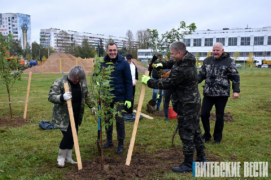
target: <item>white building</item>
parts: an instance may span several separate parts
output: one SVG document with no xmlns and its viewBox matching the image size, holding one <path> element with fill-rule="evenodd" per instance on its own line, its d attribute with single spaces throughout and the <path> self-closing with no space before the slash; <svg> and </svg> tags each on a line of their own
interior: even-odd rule
<svg viewBox="0 0 271 180">
<path fill-rule="evenodd" d="M 65 47 L 69 47 L 73 42 L 77 45 L 81 45 L 84 39 L 88 39 L 89 44 L 93 45 L 96 49 L 98 45 L 98 44 L 102 43 L 105 49 L 106 42 L 107 43 L 111 38 L 117 45 L 119 50 L 120 49 L 127 45 L 127 39 L 122 37 L 118 37 L 112 36 L 111 35 L 107 36 L 102 34 L 95 34 L 84 32 L 80 32 L 69 30 L 67 30 L 67 31 L 54 28 L 50 28 L 52 29 L 41 29 L 40 34 L 40 44 L 44 46 L 45 47 L 49 46 L 53 47 L 56 51 L 60 52 L 64 52 L 65 51 Z"/>
<path fill-rule="evenodd" d="M 0 13 L 0 32 L 3 36 L 7 36 L 8 34 L 12 34 L 14 39 L 19 41 L 20 42 L 23 49 L 25 49 L 27 44 L 30 46 L 31 46 L 31 20 L 30 15 L 18 13 Z"/>
<path fill-rule="evenodd" d="M 238 28 L 234 29 L 224 28 L 221 30 L 202 30 L 196 31 L 190 35 L 186 35 L 182 41 L 186 44 L 187 50 L 193 54 L 195 57 L 198 52 L 200 55 L 200 60 L 204 60 L 208 52 L 212 52 L 212 47 L 214 43 L 219 42 L 223 43 L 225 52 L 230 53 L 231 58 L 235 52 L 239 52 L 241 57 L 236 61 L 242 61 L 246 60 L 250 52 L 254 54 L 254 60 L 263 60 L 261 59 L 271 60 L 271 26 L 267 27 L 259 28 L 243 28 L 245 29 Z M 138 49 L 138 58 L 144 61 L 148 59 L 151 59 L 153 54 L 151 49 Z"/>
</svg>

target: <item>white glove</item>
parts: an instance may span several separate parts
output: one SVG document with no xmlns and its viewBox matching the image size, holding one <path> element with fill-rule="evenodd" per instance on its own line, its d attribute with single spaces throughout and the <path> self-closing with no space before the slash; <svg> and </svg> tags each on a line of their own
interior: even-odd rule
<svg viewBox="0 0 271 180">
<path fill-rule="evenodd" d="M 95 114 L 96 114 L 95 107 L 92 107 L 94 108 L 90 108 L 92 109 L 92 113 Z"/>
<path fill-rule="evenodd" d="M 63 97 L 66 102 L 67 100 L 72 98 L 71 92 L 67 92 L 63 94 Z"/>
</svg>

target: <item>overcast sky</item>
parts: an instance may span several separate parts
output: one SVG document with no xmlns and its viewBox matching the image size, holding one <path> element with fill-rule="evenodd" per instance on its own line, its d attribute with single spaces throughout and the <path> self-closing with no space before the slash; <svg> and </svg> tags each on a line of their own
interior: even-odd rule
<svg viewBox="0 0 271 180">
<path fill-rule="evenodd" d="M 119 37 L 126 37 L 127 30 L 132 30 L 135 39 L 137 30 L 152 29 L 157 29 L 160 34 L 170 30 L 179 26 L 180 21 L 184 21 L 188 24 L 195 22 L 198 30 L 219 30 L 223 28 L 243 28 L 247 27 L 256 28 L 271 26 L 271 0 L 180 0 L 91 0 L 8 0 L 0 0 L 0 13 L 21 13 L 31 15 L 32 32 L 31 41 L 37 41 L 39 44 L 39 37 L 40 29 L 56 28 L 64 30 L 72 30 L 80 32 L 87 32 L 95 34 L 113 35 Z"/>
</svg>

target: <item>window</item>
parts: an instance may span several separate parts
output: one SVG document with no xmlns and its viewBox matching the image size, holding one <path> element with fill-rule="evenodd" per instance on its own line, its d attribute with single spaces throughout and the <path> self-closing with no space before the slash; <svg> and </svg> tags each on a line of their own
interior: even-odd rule
<svg viewBox="0 0 271 180">
<path fill-rule="evenodd" d="M 271 45 L 271 36 L 268 36 L 268 43 L 266 44 Z"/>
<path fill-rule="evenodd" d="M 264 37 L 254 37 L 254 45 L 263 45 L 264 43 Z"/>
<path fill-rule="evenodd" d="M 237 38 L 228 38 L 228 46 L 237 46 Z"/>
<path fill-rule="evenodd" d="M 213 46 L 213 38 L 205 38 L 205 46 Z"/>
<path fill-rule="evenodd" d="M 250 37 L 241 37 L 241 46 L 249 46 L 250 44 Z"/>
<path fill-rule="evenodd" d="M 216 42 L 219 42 L 223 44 L 224 46 L 225 44 L 225 38 L 216 38 Z"/>
<path fill-rule="evenodd" d="M 188 47 L 190 46 L 190 39 L 183 39 L 184 44 Z"/>
<path fill-rule="evenodd" d="M 193 46 L 201 46 L 201 39 L 194 39 L 193 42 Z"/>
</svg>

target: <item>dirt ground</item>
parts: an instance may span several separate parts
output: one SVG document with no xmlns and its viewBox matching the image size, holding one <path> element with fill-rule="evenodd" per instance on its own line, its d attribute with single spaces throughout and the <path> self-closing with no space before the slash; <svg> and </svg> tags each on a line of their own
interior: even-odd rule
<svg viewBox="0 0 271 180">
<path fill-rule="evenodd" d="M 13 116 L 13 119 L 2 117 L 0 117 L 0 133 L 2 133 L 8 131 L 8 128 L 11 127 L 15 128 L 20 127 L 27 124 L 29 122 L 25 121 L 22 117 Z"/>
<path fill-rule="evenodd" d="M 90 72 L 91 71 L 92 63 L 92 58 L 88 59 L 86 59 L 78 58 L 70 54 L 60 53 L 52 53 L 46 61 L 41 64 L 38 65 L 31 68 L 24 70 L 24 73 L 28 74 L 29 72 L 36 73 L 67 73 L 72 67 L 76 65 L 76 59 L 77 61 L 77 65 L 79 65 L 83 67 L 86 72 Z M 136 64 L 139 73 L 144 73 L 144 67 L 141 63 L 134 59 L 131 60 Z M 60 67 L 60 58 L 61 60 L 61 70 Z"/>
<path fill-rule="evenodd" d="M 68 179 L 93 180 L 101 179 L 118 180 L 129 180 L 138 178 L 139 179 L 161 179 L 163 174 L 171 172 L 171 168 L 175 166 L 179 166 L 184 159 L 180 145 L 178 148 L 166 149 L 161 150 L 155 153 L 149 154 L 144 154 L 144 147 L 135 144 L 137 150 L 133 152 L 132 160 L 131 161 L 130 166 L 125 166 L 128 146 L 124 148 L 127 150 L 121 155 L 114 155 L 114 157 L 105 157 L 105 164 L 102 169 L 100 162 L 100 158 L 98 157 L 90 161 L 84 161 L 82 165 L 83 169 L 79 171 L 75 165 L 70 165 L 68 173 L 64 177 Z M 207 154 L 208 161 L 217 161 L 219 160 L 217 156 Z M 115 148 L 106 149 L 107 151 L 113 152 L 110 154 L 114 154 Z M 192 177 L 192 173 L 187 173 L 182 176 Z"/>
</svg>

